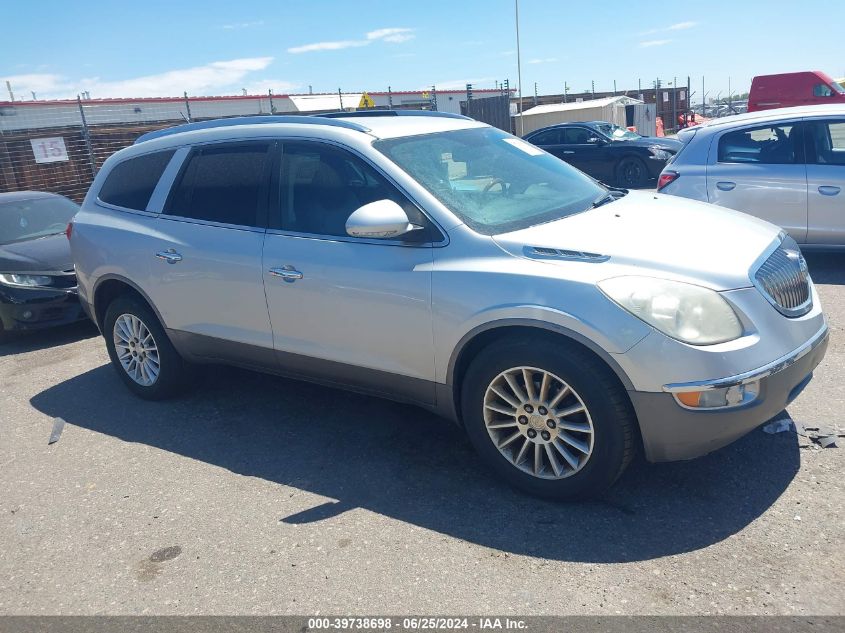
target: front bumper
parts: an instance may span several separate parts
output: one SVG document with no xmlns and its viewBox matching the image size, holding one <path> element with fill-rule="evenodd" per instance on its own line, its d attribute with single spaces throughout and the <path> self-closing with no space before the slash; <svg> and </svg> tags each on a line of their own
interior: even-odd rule
<svg viewBox="0 0 845 633">
<path fill-rule="evenodd" d="M 35 330 L 74 322 L 86 318 L 80 305 L 77 293 L 74 289 L 66 289 L 58 290 L 38 288 L 13 288 L 4 285 L 0 290 L 0 320 L 4 331 Z"/>
<path fill-rule="evenodd" d="M 638 417 L 647 460 L 654 462 L 691 459 L 705 454 L 729 444 L 779 413 L 798 396 L 811 379 L 813 371 L 825 355 L 829 340 L 828 329 L 826 325 L 816 336 L 790 354 L 756 370 L 727 378 L 689 383 L 665 385 L 663 393 L 629 391 L 629 393 Z M 673 393 L 727 387 L 759 381 L 759 396 L 747 404 L 725 409 L 695 410 L 684 408 L 675 400 Z"/>
</svg>

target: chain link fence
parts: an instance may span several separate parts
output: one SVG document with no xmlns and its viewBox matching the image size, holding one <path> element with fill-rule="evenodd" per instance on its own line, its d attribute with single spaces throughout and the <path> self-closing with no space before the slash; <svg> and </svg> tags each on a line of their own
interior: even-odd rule
<svg viewBox="0 0 845 633">
<path fill-rule="evenodd" d="M 186 122 L 238 116 L 273 114 L 285 109 L 283 102 L 268 95 L 264 97 L 213 99 L 148 99 L 87 102 L 81 99 L 55 102 L 29 102 L 18 105 L 14 103 L 0 104 L 0 192 L 32 190 L 58 193 L 81 203 L 97 172 L 107 158 L 117 151 L 130 145 L 142 134 Z"/>
</svg>

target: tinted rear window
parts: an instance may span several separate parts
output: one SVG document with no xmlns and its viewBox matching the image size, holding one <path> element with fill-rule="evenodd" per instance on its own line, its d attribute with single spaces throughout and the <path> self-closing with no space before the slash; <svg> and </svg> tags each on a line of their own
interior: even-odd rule
<svg viewBox="0 0 845 633">
<path fill-rule="evenodd" d="M 98 196 L 101 201 L 118 206 L 136 210 L 145 210 L 155 188 L 163 172 L 176 150 L 169 150 L 136 157 L 122 162 L 112 169 L 101 189 Z"/>
</svg>

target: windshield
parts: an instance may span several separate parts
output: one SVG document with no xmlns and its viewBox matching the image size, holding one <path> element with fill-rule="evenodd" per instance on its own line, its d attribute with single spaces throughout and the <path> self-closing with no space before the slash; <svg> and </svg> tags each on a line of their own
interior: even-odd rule
<svg viewBox="0 0 845 633">
<path fill-rule="evenodd" d="M 607 195 L 607 189 L 573 167 L 530 144 L 497 129 L 485 127 L 376 141 L 373 145 L 410 175 L 471 228 L 482 234 L 491 235 L 517 230 L 564 217 L 590 209 L 594 203 Z"/>
<path fill-rule="evenodd" d="M 630 140 L 642 138 L 642 136 L 621 126 L 609 123 L 600 123 L 595 125 L 596 129 L 606 136 L 607 136 L 615 140 Z"/>
<path fill-rule="evenodd" d="M 0 204 L 0 245 L 15 243 L 47 236 L 64 232 L 69 222 L 78 209 L 77 205 L 68 199 L 61 197 L 47 197 L 41 198 L 19 200 Z"/>
</svg>

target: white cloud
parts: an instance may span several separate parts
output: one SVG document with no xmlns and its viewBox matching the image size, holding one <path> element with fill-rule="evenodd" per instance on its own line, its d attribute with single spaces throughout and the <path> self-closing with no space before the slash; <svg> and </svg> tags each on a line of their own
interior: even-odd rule
<svg viewBox="0 0 845 633">
<path fill-rule="evenodd" d="M 367 32 L 364 39 L 360 40 L 346 40 L 317 42 L 288 48 L 287 52 L 293 54 L 299 54 L 309 52 L 335 50 L 367 46 L 375 42 L 380 41 L 392 43 L 400 43 L 408 41 L 416 37 L 413 33 L 414 29 L 406 28 L 391 27 L 379 29 Z"/>
<path fill-rule="evenodd" d="M 364 40 L 345 40 L 343 41 L 328 41 L 314 43 L 288 48 L 287 52 L 293 54 L 298 54 L 308 52 L 331 50 L 339 50 L 347 48 L 366 46 L 372 41 Z"/>
<path fill-rule="evenodd" d="M 249 75 L 267 69 L 274 57 L 257 57 L 213 62 L 205 65 L 167 71 L 162 73 L 120 80 L 103 80 L 98 77 L 75 79 L 56 74 L 29 74 L 2 77 L 3 82 L 9 80 L 15 92 L 28 97 L 30 91 L 35 91 L 39 99 L 60 98 L 72 98 L 86 90 L 92 98 L 178 96 L 186 92 L 191 95 L 236 94 L 244 87 L 259 84 L 260 80 L 252 80 Z M 275 90 L 285 90 L 296 86 L 287 82 L 273 80 L 271 87 Z"/>
<path fill-rule="evenodd" d="M 558 62 L 557 58 L 534 58 L 536 59 L 531 59 L 526 62 L 529 64 L 538 64 L 549 63 Z"/>
<path fill-rule="evenodd" d="M 393 43 L 399 43 L 407 41 L 414 38 L 413 29 L 409 28 L 386 28 L 374 30 L 367 33 L 365 37 L 369 40 L 381 40 Z"/>
<path fill-rule="evenodd" d="M 650 29 L 639 33 L 640 36 L 649 35 L 669 31 L 685 30 L 697 26 L 699 23 L 695 21 L 684 21 L 663 27 Z"/>
<path fill-rule="evenodd" d="M 225 30 L 237 30 L 262 26 L 266 23 L 262 20 L 255 21 L 245 22 L 225 24 L 221 28 Z"/>
<path fill-rule="evenodd" d="M 643 41 L 639 43 L 639 47 L 644 48 L 660 46 L 665 45 L 673 41 L 670 39 L 664 39 L 660 40 L 653 40 Z"/>
</svg>

